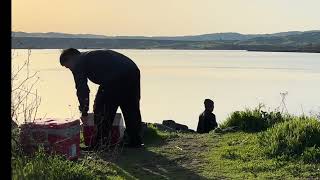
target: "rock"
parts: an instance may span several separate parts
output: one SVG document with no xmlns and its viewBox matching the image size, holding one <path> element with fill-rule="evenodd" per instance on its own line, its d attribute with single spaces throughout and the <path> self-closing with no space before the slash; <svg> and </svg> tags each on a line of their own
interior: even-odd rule
<svg viewBox="0 0 320 180">
<path fill-rule="evenodd" d="M 144 132 L 148 127 L 149 124 L 151 124 L 158 129 L 162 131 L 173 132 L 181 131 L 184 132 L 194 133 L 195 131 L 191 129 L 188 128 L 188 126 L 182 124 L 176 123 L 172 120 L 165 120 L 161 123 L 163 124 L 155 123 L 150 123 L 142 122 L 142 128 Z"/>
<path fill-rule="evenodd" d="M 219 128 L 216 128 L 212 131 L 215 133 L 223 133 L 222 129 L 218 127 Z"/>
<path fill-rule="evenodd" d="M 189 129 L 188 126 L 177 123 L 176 124 L 176 130 L 185 131 L 187 131 Z"/>
<path fill-rule="evenodd" d="M 163 120 L 162 124 L 173 129 L 176 129 L 176 125 L 175 121 L 171 120 Z"/>
<path fill-rule="evenodd" d="M 176 121 L 170 120 L 163 120 L 162 125 L 166 126 L 177 131 L 193 132 L 196 132 L 193 130 L 188 128 L 188 126 L 181 124 L 174 122 Z"/>
<path fill-rule="evenodd" d="M 170 127 L 166 126 L 162 124 L 156 123 L 152 124 L 160 130 L 163 131 L 172 132 L 176 132 L 176 130 Z"/>
<path fill-rule="evenodd" d="M 172 132 L 176 132 L 176 130 L 167 126 L 157 123 L 150 123 L 142 122 L 142 128 L 144 132 L 148 127 L 148 125 L 152 125 L 158 129 L 162 131 Z"/>
</svg>

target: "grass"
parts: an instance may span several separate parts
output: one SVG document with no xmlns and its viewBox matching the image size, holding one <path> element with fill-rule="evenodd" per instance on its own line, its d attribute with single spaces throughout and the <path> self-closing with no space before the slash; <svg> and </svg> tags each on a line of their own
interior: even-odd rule
<svg viewBox="0 0 320 180">
<path fill-rule="evenodd" d="M 266 131 L 258 132 L 244 132 L 244 131 L 222 134 L 211 132 L 207 134 L 185 133 L 172 133 L 159 130 L 154 125 L 149 125 L 145 132 L 144 140 L 147 146 L 143 149 L 131 149 L 119 147 L 117 156 L 110 158 L 110 152 L 99 152 L 91 154 L 84 154 L 77 162 L 67 161 L 60 157 L 54 156 L 46 156 L 40 152 L 36 157 L 25 157 L 20 154 L 13 156 L 12 162 L 13 175 L 13 179 L 41 179 L 45 177 L 49 179 L 159 179 L 269 179 L 315 179 L 320 177 L 320 163 L 316 161 L 309 161 L 315 158 L 319 158 L 317 146 L 309 146 L 304 149 L 302 154 L 294 156 L 289 155 L 288 157 L 278 156 L 270 156 L 265 152 L 266 147 L 262 145 L 259 141 L 263 133 L 269 138 L 272 133 L 272 129 L 275 129 L 283 123 L 277 123 Z M 305 126 L 311 131 L 310 126 Z"/>
<path fill-rule="evenodd" d="M 281 156 L 288 157 L 295 157 L 304 159 L 306 161 L 311 161 L 320 162 L 320 121 L 314 118 L 306 117 L 296 117 L 289 121 L 277 124 L 275 127 L 269 129 L 265 132 L 260 134 L 259 138 L 259 142 L 265 151 L 265 153 L 273 157 Z"/>
<path fill-rule="evenodd" d="M 232 113 L 231 114 L 221 126 L 223 128 L 232 127 L 236 127 L 242 131 L 247 132 L 258 132 L 263 131 L 273 126 L 277 123 L 283 122 L 287 120 L 293 118 L 289 115 L 285 115 L 276 110 L 272 111 L 263 111 L 264 105 L 260 104 L 259 106 L 253 109 L 248 108 L 243 111 L 236 111 Z"/>
<path fill-rule="evenodd" d="M 12 162 L 12 168 L 14 171 L 12 179 L 63 179 L 67 180 L 78 179 L 98 179 L 102 178 L 109 179 L 125 179 L 126 175 L 125 173 L 115 168 L 112 164 L 104 162 L 92 161 L 85 159 L 78 162 L 67 161 L 63 157 L 57 156 L 47 156 L 44 152 L 38 151 L 34 157 L 19 156 L 13 157 Z"/>
<path fill-rule="evenodd" d="M 146 145 L 153 145 L 157 144 L 162 143 L 171 138 L 173 138 L 177 136 L 177 133 L 170 132 L 164 131 L 162 131 L 158 129 L 152 124 L 148 124 L 147 127 L 144 132 L 143 140 Z"/>
<path fill-rule="evenodd" d="M 273 158 L 266 156 L 258 142 L 258 137 L 257 133 L 251 133 L 237 132 L 235 133 L 230 133 L 220 136 L 218 145 L 205 155 L 208 161 L 203 174 L 207 177 L 213 177 L 222 175 L 226 178 L 239 179 L 267 179 L 265 178 L 274 179 L 303 179 L 320 177 L 320 164 L 314 163 L 307 163 L 293 158 L 289 159 Z"/>
</svg>

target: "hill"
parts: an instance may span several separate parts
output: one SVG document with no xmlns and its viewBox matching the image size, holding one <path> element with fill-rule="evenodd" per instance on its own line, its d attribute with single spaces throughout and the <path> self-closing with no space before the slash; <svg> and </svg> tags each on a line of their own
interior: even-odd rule
<svg viewBox="0 0 320 180">
<path fill-rule="evenodd" d="M 215 33 L 198 35 L 180 36 L 149 36 L 151 37 L 145 36 L 107 36 L 103 35 L 85 34 L 73 34 L 53 32 L 41 33 L 36 33 L 16 32 L 12 32 L 12 37 L 28 37 L 51 38 L 100 38 L 123 39 L 141 39 L 164 40 L 168 40 L 191 41 L 201 41 L 224 40 L 246 40 L 258 37 L 279 37 L 291 35 L 295 35 L 304 33 L 306 32 L 296 31 L 291 31 L 287 32 L 283 32 L 270 34 L 242 34 L 233 32 L 221 33 Z M 305 31 L 308 32 L 320 32 L 320 31 Z"/>
<path fill-rule="evenodd" d="M 235 33 L 226 33 L 184 37 L 153 37 L 154 39 L 143 37 L 111 37 L 113 38 L 96 35 L 81 35 L 81 39 L 78 35 L 69 35 L 58 33 L 49 33 L 45 36 L 42 34 L 27 34 L 19 33 L 12 37 L 12 48 L 17 49 L 62 49 L 71 47 L 85 49 L 183 49 L 206 50 L 237 50 L 260 51 L 277 51 L 300 52 L 320 52 L 320 31 L 310 31 L 308 32 L 293 32 L 279 33 L 271 35 L 265 35 L 256 37 L 249 35 L 243 35 Z M 219 40 L 212 40 L 217 38 L 222 38 Z"/>
</svg>

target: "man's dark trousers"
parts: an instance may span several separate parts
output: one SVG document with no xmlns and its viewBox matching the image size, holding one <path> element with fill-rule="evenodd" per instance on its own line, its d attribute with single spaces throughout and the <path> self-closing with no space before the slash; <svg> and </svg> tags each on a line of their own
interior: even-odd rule
<svg viewBox="0 0 320 180">
<path fill-rule="evenodd" d="M 124 78 L 119 79 L 115 80 L 107 85 L 100 85 L 95 99 L 94 106 L 94 113 L 95 117 L 94 120 L 98 130 L 97 133 L 97 142 L 104 138 L 108 142 L 110 142 L 111 135 L 111 129 L 116 112 L 119 106 L 123 114 L 126 126 L 126 131 L 129 137 L 129 142 L 135 144 L 141 143 L 141 134 L 142 126 L 141 122 L 140 103 L 140 72 L 138 69 L 136 72 L 132 72 Z M 104 140 L 103 143 L 107 143 Z"/>
</svg>

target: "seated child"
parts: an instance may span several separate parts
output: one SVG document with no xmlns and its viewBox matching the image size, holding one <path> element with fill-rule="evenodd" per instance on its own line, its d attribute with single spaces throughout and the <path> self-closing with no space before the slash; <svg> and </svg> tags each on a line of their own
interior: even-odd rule
<svg viewBox="0 0 320 180">
<path fill-rule="evenodd" d="M 197 130 L 198 133 L 207 133 L 212 130 L 219 126 L 217 125 L 215 114 L 212 113 L 214 108 L 214 103 L 213 101 L 209 99 L 205 99 L 204 103 L 205 109 L 205 111 L 204 112 L 200 114 L 199 119 Z"/>
</svg>

